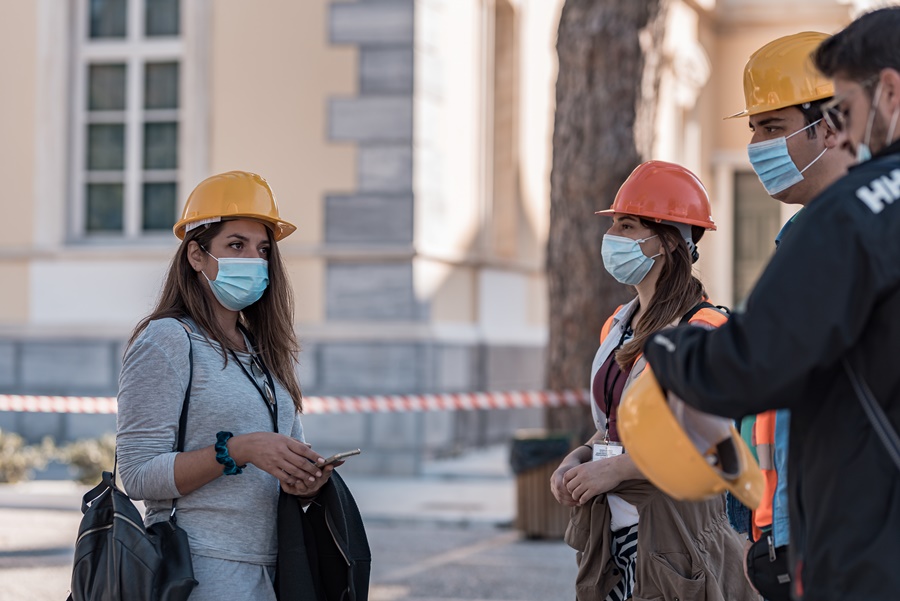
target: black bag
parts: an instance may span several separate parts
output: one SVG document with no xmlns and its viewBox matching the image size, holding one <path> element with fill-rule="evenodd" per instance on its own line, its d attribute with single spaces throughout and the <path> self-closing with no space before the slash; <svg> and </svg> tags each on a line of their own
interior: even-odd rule
<svg viewBox="0 0 900 601">
<path fill-rule="evenodd" d="M 103 472 L 102 482 L 83 496 L 82 507 L 83 516 L 76 542 L 70 594 L 67 601 L 185 601 L 198 583 L 194 576 L 187 533 L 177 526 L 175 500 L 169 519 L 145 528 L 141 514 L 126 494 L 115 485 L 115 465 L 112 472 Z M 185 431 L 193 373 L 192 343 L 188 332 L 190 373 L 179 421 L 177 451 L 184 451 Z"/>
<path fill-rule="evenodd" d="M 141 514 L 126 494 L 116 487 L 112 473 L 104 471 L 102 482 L 83 496 L 82 510 L 84 514 L 76 542 L 70 601 L 111 601 L 116 600 L 157 601 L 185 601 L 198 582 L 194 579 L 187 533 L 176 525 L 174 515 L 169 520 L 154 524 L 145 529 Z"/>
<path fill-rule="evenodd" d="M 771 533 L 767 534 L 751 545 L 747 555 L 747 574 L 750 581 L 759 593 L 768 601 L 790 601 L 790 588 L 791 580 L 788 559 L 788 545 L 775 547 Z"/>
<path fill-rule="evenodd" d="M 310 600 L 325 601 L 368 601 L 371 567 L 371 553 L 364 524 L 355 501 L 346 484 L 335 469 L 330 479 L 319 491 L 317 498 L 304 509 L 305 501 L 281 491 L 278 503 L 278 554 L 275 581 L 276 598 L 282 601 Z"/>
</svg>

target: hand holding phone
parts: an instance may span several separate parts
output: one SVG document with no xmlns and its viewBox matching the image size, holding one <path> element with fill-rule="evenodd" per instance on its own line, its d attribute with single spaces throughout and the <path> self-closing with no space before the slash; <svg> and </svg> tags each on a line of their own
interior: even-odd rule
<svg viewBox="0 0 900 601">
<path fill-rule="evenodd" d="M 361 449 L 355 449 L 349 451 L 338 453 L 324 460 L 324 462 L 318 465 L 322 467 L 332 464 L 336 462 L 341 461 L 350 456 L 357 455 L 361 453 Z"/>
</svg>

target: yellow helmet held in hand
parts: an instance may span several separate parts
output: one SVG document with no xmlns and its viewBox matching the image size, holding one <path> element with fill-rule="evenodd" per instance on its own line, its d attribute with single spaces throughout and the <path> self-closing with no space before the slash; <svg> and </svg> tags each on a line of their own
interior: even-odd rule
<svg viewBox="0 0 900 601">
<path fill-rule="evenodd" d="M 184 206 L 182 217 L 174 226 L 173 230 L 178 239 L 183 239 L 186 231 L 207 223 L 211 223 L 230 218 L 249 218 L 261 221 L 271 229 L 275 240 L 280 240 L 297 230 L 294 225 L 280 218 L 276 199 L 267 181 L 257 174 L 243 171 L 231 171 L 209 177 L 201 182 L 192 192 Z"/>
<path fill-rule="evenodd" d="M 773 40 L 752 54 L 744 69 L 745 110 L 729 116 L 725 119 L 749 116 L 823 99 L 834 95 L 833 82 L 816 70 L 810 56 L 829 35 L 816 32 L 802 32 Z"/>
<path fill-rule="evenodd" d="M 618 410 L 618 428 L 625 449 L 641 472 L 657 487 L 674 499 L 692 501 L 704 500 L 729 491 L 749 508 L 756 509 L 761 501 L 764 485 L 764 478 L 750 451 L 734 427 L 727 424 L 728 420 L 693 411 L 704 420 L 722 420 L 725 424 L 725 438 L 708 449 L 699 450 L 692 438 L 697 439 L 696 432 L 688 432 L 672 411 L 649 365 L 635 380 L 625 393 Z"/>
</svg>

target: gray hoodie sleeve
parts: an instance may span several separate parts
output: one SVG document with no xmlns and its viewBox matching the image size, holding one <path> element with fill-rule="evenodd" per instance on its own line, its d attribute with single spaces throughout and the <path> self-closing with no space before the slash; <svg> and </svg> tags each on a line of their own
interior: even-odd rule
<svg viewBox="0 0 900 601">
<path fill-rule="evenodd" d="M 189 340 L 183 327 L 173 318 L 150 323 L 126 353 L 119 381 L 117 427 L 117 451 L 119 472 L 124 490 L 132 499 L 155 500 L 173 499 L 180 496 L 176 487 L 174 476 L 178 423 L 189 375 Z"/>
</svg>

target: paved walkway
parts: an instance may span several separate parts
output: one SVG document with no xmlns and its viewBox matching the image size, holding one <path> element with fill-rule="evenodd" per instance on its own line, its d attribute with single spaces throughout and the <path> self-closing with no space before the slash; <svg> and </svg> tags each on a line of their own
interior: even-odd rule
<svg viewBox="0 0 900 601">
<path fill-rule="evenodd" d="M 377 476 L 346 474 L 345 478 L 367 523 L 377 527 L 436 526 L 475 528 L 510 526 L 515 516 L 515 481 L 508 464 L 508 450 L 505 445 L 469 452 L 461 458 L 427 462 L 420 477 Z M 81 515 L 79 502 L 87 487 L 68 480 L 37 480 L 13 485 L 0 484 L 0 601 L 64 599 L 70 577 L 73 545 Z"/>
<path fill-rule="evenodd" d="M 515 493 L 514 478 L 508 465 L 508 450 L 504 445 L 471 452 L 459 458 L 428 462 L 423 467 L 423 475 L 418 477 L 390 477 L 349 474 L 344 477 L 353 494 L 366 521 L 385 523 L 432 522 L 465 526 L 469 524 L 510 526 L 515 516 Z"/>
</svg>

